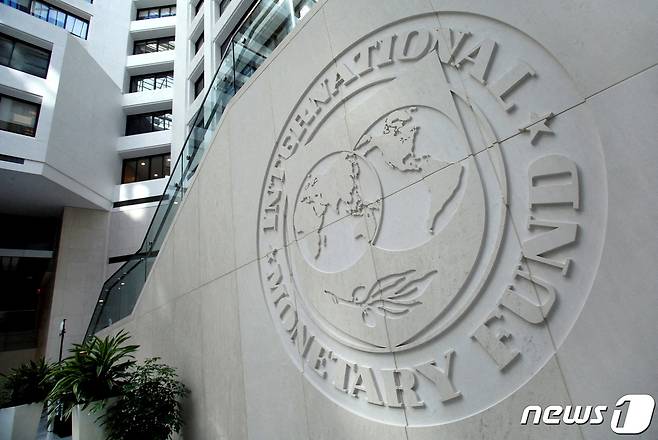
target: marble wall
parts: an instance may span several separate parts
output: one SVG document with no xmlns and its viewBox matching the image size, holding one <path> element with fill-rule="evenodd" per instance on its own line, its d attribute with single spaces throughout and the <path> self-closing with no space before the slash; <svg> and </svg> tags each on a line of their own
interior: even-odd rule
<svg viewBox="0 0 658 440">
<path fill-rule="evenodd" d="M 610 425 L 618 398 L 630 394 L 658 395 L 658 300 L 655 270 L 658 187 L 655 114 L 658 110 L 658 4 L 650 1 L 548 1 L 412 0 L 404 2 L 364 0 L 327 0 L 318 3 L 230 103 L 175 220 L 132 316 L 109 329 L 128 328 L 142 347 L 140 357 L 159 356 L 176 366 L 190 388 L 185 439 L 322 439 L 555 438 L 583 440 L 617 437 Z M 606 406 L 601 424 L 545 423 L 522 425 L 520 420 L 527 405 Z M 655 421 L 638 438 L 657 438 L 658 426 Z"/>
</svg>

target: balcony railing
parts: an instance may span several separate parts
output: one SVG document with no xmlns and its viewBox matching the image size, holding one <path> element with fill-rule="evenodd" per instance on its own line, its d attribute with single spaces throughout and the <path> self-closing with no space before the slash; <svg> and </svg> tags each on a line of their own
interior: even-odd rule
<svg viewBox="0 0 658 440">
<path fill-rule="evenodd" d="M 229 101 L 282 40 L 295 27 L 298 20 L 315 4 L 317 0 L 260 0 L 252 7 L 230 38 L 224 54 L 184 144 L 180 155 L 171 169 L 171 175 L 140 249 L 105 282 L 86 333 L 88 337 L 131 314 L 173 219 L 214 133 L 221 117 Z"/>
</svg>

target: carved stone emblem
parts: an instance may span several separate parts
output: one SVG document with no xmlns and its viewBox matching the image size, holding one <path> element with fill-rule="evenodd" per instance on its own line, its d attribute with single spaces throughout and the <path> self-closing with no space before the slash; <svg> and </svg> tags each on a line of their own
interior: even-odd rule
<svg viewBox="0 0 658 440">
<path fill-rule="evenodd" d="M 563 117 L 554 115 L 580 101 L 567 74 L 551 54 L 530 36 L 494 20 L 463 14 L 438 14 L 413 17 L 370 34 L 337 57 L 314 80 L 291 113 L 275 145 L 261 195 L 258 236 L 262 288 L 276 328 L 298 369 L 327 397 L 357 413 L 389 424 L 429 425 L 457 420 L 487 408 L 514 392 L 543 367 L 563 341 L 585 303 L 597 265 L 606 215 L 605 173 L 596 135 L 586 111 L 574 111 Z"/>
</svg>

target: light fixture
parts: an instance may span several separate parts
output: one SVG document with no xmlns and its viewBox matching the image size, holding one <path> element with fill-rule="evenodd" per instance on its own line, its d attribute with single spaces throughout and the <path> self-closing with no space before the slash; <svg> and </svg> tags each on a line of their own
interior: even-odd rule
<svg viewBox="0 0 658 440">
<path fill-rule="evenodd" d="M 158 177 L 158 174 L 156 173 L 154 173 L 154 177 Z"/>
<path fill-rule="evenodd" d="M 140 162 L 141 167 L 142 166 L 145 166 L 146 164 L 146 162 Z"/>
</svg>

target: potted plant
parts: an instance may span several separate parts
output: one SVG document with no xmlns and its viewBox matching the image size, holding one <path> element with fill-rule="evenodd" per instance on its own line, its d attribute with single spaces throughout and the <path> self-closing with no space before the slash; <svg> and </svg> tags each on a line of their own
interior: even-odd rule
<svg viewBox="0 0 658 440">
<path fill-rule="evenodd" d="M 20 366 L 6 375 L 2 375 L 3 381 L 2 386 L 4 398 L 0 410 L 0 431 L 3 439 L 12 440 L 35 439 L 37 435 L 38 425 L 43 408 L 43 403 L 49 391 L 49 384 L 47 379 L 51 366 L 42 359 L 38 361 L 31 361 Z"/>
<path fill-rule="evenodd" d="M 104 417 L 103 423 L 109 439 L 116 440 L 167 440 L 180 431 L 183 425 L 181 399 L 189 394 L 189 390 L 178 379 L 175 369 L 159 362 L 159 358 L 151 358 L 135 368 L 129 380 L 124 387 L 124 393 L 113 406 L 109 408 Z"/>
<path fill-rule="evenodd" d="M 109 336 L 102 339 L 94 336 L 81 344 L 75 344 L 70 351 L 71 355 L 56 365 L 49 376 L 54 386 L 48 395 L 48 417 L 51 424 L 56 416 L 64 418 L 72 416 L 73 428 L 72 440 L 101 440 L 105 437 L 99 421 L 111 400 L 121 394 L 125 383 L 129 379 L 131 367 L 135 364 L 133 353 L 138 350 L 138 345 L 127 345 L 126 342 L 130 337 L 126 332 L 122 331 L 114 336 Z"/>
</svg>

